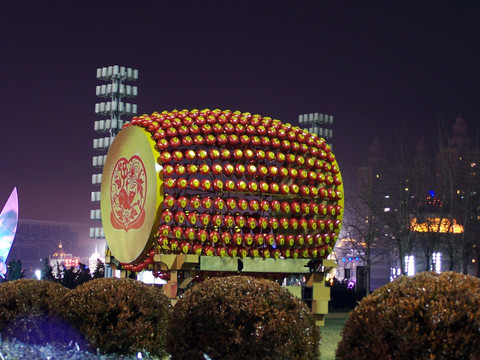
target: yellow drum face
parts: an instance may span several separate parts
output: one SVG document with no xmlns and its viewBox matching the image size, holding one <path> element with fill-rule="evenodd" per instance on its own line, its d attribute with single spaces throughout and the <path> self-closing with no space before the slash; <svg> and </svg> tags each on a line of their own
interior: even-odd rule
<svg viewBox="0 0 480 360">
<path fill-rule="evenodd" d="M 144 251 L 149 249 L 154 241 L 153 234 L 157 230 L 163 201 L 163 175 L 158 160 L 159 154 L 150 133 L 141 128 L 132 126 L 124 129 L 117 135 L 110 148 L 107 156 L 102 177 L 101 196 L 101 215 L 107 244 L 114 257 L 121 263 L 131 263 L 141 256 Z"/>
</svg>

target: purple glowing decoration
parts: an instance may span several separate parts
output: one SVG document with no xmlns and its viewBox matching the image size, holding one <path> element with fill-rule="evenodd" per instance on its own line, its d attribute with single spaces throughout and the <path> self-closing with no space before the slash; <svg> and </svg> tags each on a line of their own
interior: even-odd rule
<svg viewBox="0 0 480 360">
<path fill-rule="evenodd" d="M 18 189 L 14 188 L 1 213 L 0 214 L 0 276 L 4 278 L 6 274 L 7 270 L 6 261 L 12 246 L 17 228 L 18 222 L 18 199 L 17 190 Z"/>
</svg>

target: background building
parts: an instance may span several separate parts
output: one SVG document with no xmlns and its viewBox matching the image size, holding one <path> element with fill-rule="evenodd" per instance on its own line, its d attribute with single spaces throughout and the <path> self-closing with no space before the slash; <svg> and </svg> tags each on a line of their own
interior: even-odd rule
<svg viewBox="0 0 480 360">
<path fill-rule="evenodd" d="M 403 274 L 412 275 L 421 271 L 445 271 L 450 270 L 479 275 L 480 222 L 479 199 L 480 184 L 477 174 L 479 155 L 478 144 L 472 145 L 472 140 L 464 119 L 459 115 L 450 130 L 440 127 L 437 138 L 419 139 L 416 147 L 404 147 L 405 141 L 397 150 L 390 144 L 388 153 L 377 138 L 371 145 L 364 165 L 358 168 L 356 188 L 347 201 L 343 236 L 336 249 L 339 260 L 339 280 L 353 278 L 353 264 L 358 287 L 367 286 L 372 290 Z M 362 285 L 360 278 L 365 278 L 367 283 Z"/>
<path fill-rule="evenodd" d="M 57 276 L 60 270 L 63 268 L 68 269 L 66 268 L 78 267 L 81 261 L 80 257 L 71 255 L 73 253 L 67 253 L 63 247 L 61 240 L 57 249 L 49 258 L 49 263 L 52 267 L 54 276 Z"/>
<path fill-rule="evenodd" d="M 22 260 L 22 266 L 25 271 L 26 278 L 33 278 L 35 270 L 43 268 L 43 259 L 49 257 L 58 251 L 58 244 L 61 244 L 74 254 L 78 252 L 79 235 L 83 228 L 83 224 L 30 220 L 24 220 L 20 219 L 15 239 L 8 260 L 17 259 Z"/>
<path fill-rule="evenodd" d="M 94 122 L 94 126 L 95 136 L 93 140 L 93 147 L 97 154 L 93 157 L 92 162 L 94 169 L 92 176 L 92 184 L 95 188 L 91 193 L 92 208 L 90 212 L 90 219 L 98 221 L 90 229 L 90 238 L 104 239 L 104 232 L 100 222 L 101 220 L 100 205 L 100 187 L 102 180 L 102 172 L 108 150 L 115 137 L 122 128 L 124 121 L 124 117 L 130 117 L 137 114 L 137 105 L 125 101 L 133 98 L 137 96 L 138 90 L 137 86 L 128 85 L 129 82 L 138 80 L 138 70 L 121 66 L 115 65 L 97 69 L 97 79 L 109 83 L 96 86 L 96 95 L 106 100 L 95 104 L 95 113 L 103 118 Z"/>
</svg>

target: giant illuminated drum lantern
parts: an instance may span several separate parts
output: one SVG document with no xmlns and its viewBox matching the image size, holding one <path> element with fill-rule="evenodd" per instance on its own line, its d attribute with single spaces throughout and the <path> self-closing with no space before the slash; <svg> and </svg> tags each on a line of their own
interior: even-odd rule
<svg viewBox="0 0 480 360">
<path fill-rule="evenodd" d="M 300 128 L 268 117 L 246 113 L 206 109 L 202 110 L 161 112 L 133 118 L 116 137 L 108 153 L 102 178 L 101 201 L 102 220 L 109 250 L 121 268 L 132 271 L 140 271 L 154 265 L 154 256 L 160 254 L 191 254 L 207 257 L 275 259 L 280 262 L 284 259 L 303 259 L 322 260 L 330 254 L 339 234 L 343 213 L 343 186 L 339 167 L 330 147 L 323 138 Z"/>
</svg>

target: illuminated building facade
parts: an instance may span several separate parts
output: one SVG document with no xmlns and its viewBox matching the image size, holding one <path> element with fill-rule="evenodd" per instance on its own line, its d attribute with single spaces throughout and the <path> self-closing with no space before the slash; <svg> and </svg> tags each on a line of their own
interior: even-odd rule
<svg viewBox="0 0 480 360">
<path fill-rule="evenodd" d="M 49 262 L 52 267 L 54 276 L 58 276 L 58 271 L 64 268 L 66 269 L 74 267 L 78 267 L 80 263 L 80 257 L 74 256 L 70 253 L 66 253 L 64 249 L 61 240 L 57 249 L 49 258 Z"/>
<path fill-rule="evenodd" d="M 435 217 L 429 217 L 424 219 L 423 223 L 419 223 L 417 218 L 412 218 L 410 225 L 412 231 L 420 233 L 432 232 L 445 233 L 450 233 L 459 234 L 463 233 L 464 229 L 462 225 L 457 223 L 456 219 L 450 219 Z"/>
<path fill-rule="evenodd" d="M 96 245 L 95 250 L 89 258 L 88 261 L 88 266 L 92 274 L 94 272 L 96 268 L 97 262 L 99 260 L 104 263 L 105 263 L 105 259 L 104 255 L 103 255 L 98 252 L 98 249 Z"/>
</svg>

